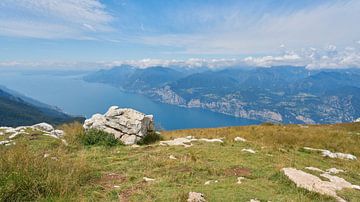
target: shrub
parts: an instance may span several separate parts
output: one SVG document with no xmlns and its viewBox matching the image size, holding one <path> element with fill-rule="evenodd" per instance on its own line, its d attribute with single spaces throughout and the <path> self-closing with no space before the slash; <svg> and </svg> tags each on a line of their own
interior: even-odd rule
<svg viewBox="0 0 360 202">
<path fill-rule="evenodd" d="M 137 144 L 142 145 L 146 145 L 154 143 L 158 141 L 163 140 L 163 138 L 160 133 L 154 131 L 150 131 L 144 138 L 137 142 Z"/>
<path fill-rule="evenodd" d="M 115 146 L 121 144 L 121 142 L 114 137 L 115 136 L 111 134 L 101 130 L 93 129 L 89 129 L 80 137 L 82 144 L 86 145 L 87 146 L 93 145 L 110 146 Z"/>
</svg>

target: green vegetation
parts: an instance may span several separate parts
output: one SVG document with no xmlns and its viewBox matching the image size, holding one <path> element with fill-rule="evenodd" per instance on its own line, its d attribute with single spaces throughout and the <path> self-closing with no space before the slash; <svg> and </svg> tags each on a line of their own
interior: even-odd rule
<svg viewBox="0 0 360 202">
<path fill-rule="evenodd" d="M 46 201 L 186 201 L 188 192 L 193 191 L 204 193 L 208 201 L 248 201 L 255 198 L 262 201 L 336 201 L 333 199 L 298 188 L 281 173 L 281 168 L 292 167 L 303 170 L 307 166 L 317 167 L 324 170 L 333 167 L 347 171 L 337 175 L 354 184 L 360 184 L 360 165 L 359 160 L 354 161 L 324 158 L 319 153 L 305 151 L 300 148 L 306 146 L 353 154 L 360 157 L 360 123 L 349 124 L 300 126 L 296 125 L 278 125 L 254 126 L 168 131 L 162 133 L 164 140 L 192 135 L 198 138 L 224 138 L 224 143 L 216 143 L 194 142 L 192 147 L 186 148 L 179 146 L 161 146 L 156 143 L 146 145 L 136 148 L 118 145 L 110 147 L 103 143 L 107 140 L 97 141 L 100 134 L 97 130 L 85 133 L 80 124 L 68 124 L 61 127 L 66 133 L 65 138 L 69 145 L 67 147 L 58 140 L 43 136 L 28 137 L 22 136 L 16 139 L 17 144 L 13 146 L 0 146 L 0 200 L 5 201 L 27 201 L 31 200 Z M 342 190 L 338 195 L 350 201 L 357 201 L 360 197 L 360 191 L 352 190 Z M 98 143 L 85 146 L 82 139 L 89 134 L 88 142 Z M 245 148 L 251 148 L 257 152 L 253 154 L 240 151 Z M 246 138 L 247 142 L 234 142 L 236 136 Z M 144 182 L 143 177 L 154 178 L 155 182 Z M 239 176 L 245 177 L 241 184 L 236 183 Z M 216 180 L 219 182 L 203 185 L 208 180 Z M 177 160 L 168 158 L 172 154 Z"/>
<path fill-rule="evenodd" d="M 119 142 L 112 134 L 99 130 L 94 129 L 90 129 L 84 133 L 81 133 L 80 139 L 82 143 L 83 144 L 87 146 L 95 145 L 110 146 L 115 146 L 120 144 L 120 140 Z"/>
<path fill-rule="evenodd" d="M 161 135 L 161 134 L 154 131 L 151 131 L 150 133 L 141 140 L 136 143 L 139 145 L 147 145 L 151 144 L 156 143 L 156 142 L 164 139 Z"/>
</svg>

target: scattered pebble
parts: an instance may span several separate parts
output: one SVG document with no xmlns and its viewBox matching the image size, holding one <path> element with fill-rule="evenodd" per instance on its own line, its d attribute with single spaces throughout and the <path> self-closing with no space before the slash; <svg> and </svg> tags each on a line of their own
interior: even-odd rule
<svg viewBox="0 0 360 202">
<path fill-rule="evenodd" d="M 236 137 L 235 136 L 234 141 L 239 142 L 246 142 L 246 139 L 245 139 L 241 137 Z"/>
<path fill-rule="evenodd" d="M 250 202 L 261 202 L 257 199 L 251 199 Z"/>
<path fill-rule="evenodd" d="M 218 183 L 218 180 L 211 180 L 207 181 L 203 184 L 205 185 L 209 185 L 213 183 Z"/>
<path fill-rule="evenodd" d="M 326 173 L 332 174 L 336 174 L 340 173 L 345 172 L 344 170 L 335 168 L 330 168 L 326 170 Z"/>
<path fill-rule="evenodd" d="M 308 147 L 303 147 L 303 149 L 310 151 L 317 151 L 321 152 L 324 157 L 334 158 L 345 159 L 352 160 L 356 160 L 357 158 L 357 157 L 351 154 L 347 154 L 338 152 L 332 152 L 328 150 L 320 149 L 316 149 Z"/>
<path fill-rule="evenodd" d="M 175 156 L 171 155 L 168 157 L 173 160 L 177 160 L 177 158 Z"/>
<path fill-rule="evenodd" d="M 323 174 L 324 171 L 318 168 L 314 167 L 305 167 L 305 169 L 318 172 L 322 172 Z"/>
<path fill-rule="evenodd" d="M 44 154 L 44 158 L 46 158 L 50 156 L 50 154 L 46 154 L 48 153 Z"/>
<path fill-rule="evenodd" d="M 246 179 L 243 177 L 238 177 L 237 180 L 237 184 L 241 184 L 242 182 L 242 180 Z"/>
<path fill-rule="evenodd" d="M 256 152 L 252 149 L 242 149 L 241 151 L 250 153 L 255 154 Z"/>
<path fill-rule="evenodd" d="M 146 182 L 152 182 L 156 180 L 151 178 L 145 177 L 143 177 L 143 180 Z"/>
<path fill-rule="evenodd" d="M 120 186 L 116 185 L 112 186 L 115 188 L 120 188 Z"/>
<path fill-rule="evenodd" d="M 140 146 L 141 145 L 134 144 L 130 146 L 133 148 L 139 148 Z"/>
</svg>

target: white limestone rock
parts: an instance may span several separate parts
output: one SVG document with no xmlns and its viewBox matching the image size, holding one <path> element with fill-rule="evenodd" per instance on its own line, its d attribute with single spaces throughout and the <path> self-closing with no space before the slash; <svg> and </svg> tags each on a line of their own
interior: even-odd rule
<svg viewBox="0 0 360 202">
<path fill-rule="evenodd" d="M 335 168 L 330 168 L 326 170 L 326 173 L 332 174 L 336 174 L 346 172 L 344 170 Z"/>
<path fill-rule="evenodd" d="M 341 190 L 345 188 L 356 188 L 357 186 L 358 185 L 353 185 L 342 178 L 325 173 L 321 174 L 321 176 L 328 179 L 330 181 L 324 181 L 320 179 L 320 178 L 316 176 L 294 168 L 283 168 L 282 170 L 287 177 L 297 185 L 297 187 L 303 188 L 308 190 L 333 197 L 334 197 L 337 201 L 342 202 L 346 201 L 342 198 L 338 196 L 336 192 Z"/>
<path fill-rule="evenodd" d="M 243 149 L 240 151 L 247 152 L 253 154 L 257 153 L 252 149 Z"/>
<path fill-rule="evenodd" d="M 236 142 L 246 142 L 246 139 L 245 139 L 241 137 L 235 137 L 234 140 Z"/>
<path fill-rule="evenodd" d="M 54 131 L 53 125 L 52 127 L 50 124 L 46 123 L 38 123 L 40 124 L 36 124 L 31 127 L 34 129 L 39 130 L 45 132 L 49 132 L 49 133 L 53 131 Z"/>
<path fill-rule="evenodd" d="M 91 128 L 105 131 L 114 135 L 117 139 L 121 140 L 124 144 L 129 145 L 134 144 L 146 136 L 150 132 L 154 131 L 153 115 L 146 115 L 133 109 L 127 108 L 120 108 L 117 106 L 112 106 L 104 115 L 100 114 L 94 114 L 91 118 L 86 120 L 83 126 L 86 130 Z"/>
<path fill-rule="evenodd" d="M 354 122 L 359 123 L 360 123 L 360 118 L 359 118 L 355 120 L 354 121 Z"/>
<path fill-rule="evenodd" d="M 152 182 L 156 180 L 151 178 L 145 177 L 143 177 L 143 180 L 146 182 Z"/>
<path fill-rule="evenodd" d="M 204 194 L 195 192 L 191 192 L 190 191 L 189 196 L 187 200 L 187 202 L 206 202 Z"/>
<path fill-rule="evenodd" d="M 332 152 L 328 150 L 322 149 L 318 149 L 307 147 L 302 148 L 309 151 L 316 151 L 321 152 L 324 157 L 335 158 L 351 160 L 357 160 L 357 157 L 351 154 L 342 153 L 338 152 Z"/>
</svg>

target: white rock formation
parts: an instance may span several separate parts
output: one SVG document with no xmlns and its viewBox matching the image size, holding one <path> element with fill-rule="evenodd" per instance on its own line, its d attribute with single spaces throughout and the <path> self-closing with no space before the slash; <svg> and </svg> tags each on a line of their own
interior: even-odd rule
<svg viewBox="0 0 360 202">
<path fill-rule="evenodd" d="M 234 141 L 239 142 L 246 142 L 246 139 L 245 139 L 241 137 L 236 137 L 235 136 Z"/>
<path fill-rule="evenodd" d="M 305 150 L 312 151 L 316 151 L 321 152 L 324 157 L 335 158 L 351 160 L 356 160 L 357 158 L 357 157 L 351 154 L 347 154 L 338 152 L 332 152 L 328 150 L 320 149 L 316 149 L 308 147 L 304 147 Z"/>
<path fill-rule="evenodd" d="M 31 128 L 41 131 L 50 133 L 54 131 L 53 125 L 52 127 L 50 124 L 46 123 L 38 123 L 40 124 L 36 124 L 31 127 Z"/>
<path fill-rule="evenodd" d="M 359 118 L 354 121 L 355 122 L 360 123 L 360 118 Z"/>
<path fill-rule="evenodd" d="M 205 194 L 195 192 L 191 192 L 190 191 L 189 196 L 187 200 L 187 202 L 206 202 L 204 195 Z"/>
<path fill-rule="evenodd" d="M 256 152 L 252 149 L 242 149 L 241 151 L 250 153 L 255 154 Z"/>
<path fill-rule="evenodd" d="M 59 139 L 61 137 L 64 135 L 64 131 L 60 130 L 55 130 L 54 127 L 49 124 L 45 123 L 40 123 L 32 126 L 20 126 L 15 128 L 9 127 L 0 127 L 3 133 L 9 135 L 7 138 L 8 140 L 6 141 L 10 141 L 16 138 L 17 136 L 22 135 L 27 135 L 30 133 L 26 132 L 29 130 L 38 131 L 42 133 L 42 135 L 44 135 Z M 6 145 L 6 146 L 15 144 L 15 142 L 10 143 L 3 144 Z M 63 142 L 65 141 L 64 139 Z"/>
<path fill-rule="evenodd" d="M 338 201 L 340 202 L 344 202 L 345 200 L 338 196 L 336 192 L 341 190 L 345 188 L 355 188 L 359 187 L 357 185 L 353 185 L 342 178 L 325 173 L 321 174 L 321 176 L 328 179 L 330 181 L 324 181 L 322 180 L 318 177 L 314 175 L 298 170 L 294 168 L 283 168 L 282 170 L 287 177 L 297 185 L 297 187 L 303 188 L 308 190 L 333 197 Z"/>
<path fill-rule="evenodd" d="M 146 136 L 150 132 L 154 131 L 153 116 L 144 114 L 135 110 L 128 108 L 120 108 L 117 106 L 113 106 L 103 115 L 99 114 L 95 114 L 89 119 L 85 120 L 83 127 L 86 129 L 90 129 L 92 128 L 105 131 L 114 135 L 117 139 L 121 140 L 124 144 L 129 145 L 134 144 Z"/>
</svg>

